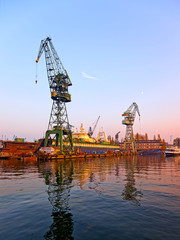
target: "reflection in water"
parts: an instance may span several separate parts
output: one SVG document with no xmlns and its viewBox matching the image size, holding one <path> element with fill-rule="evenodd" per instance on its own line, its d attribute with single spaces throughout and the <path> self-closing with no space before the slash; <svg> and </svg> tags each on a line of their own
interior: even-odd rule
<svg viewBox="0 0 180 240">
<path fill-rule="evenodd" d="M 114 239 L 165 239 L 172 240 L 179 239 L 180 233 L 180 190 L 180 157 L 165 158 L 160 156 L 138 156 L 133 158 L 129 157 L 104 158 L 90 159 L 80 159 L 69 161 L 54 160 L 50 161 L 41 161 L 35 162 L 24 160 L 0 160 L 0 239 L 13 239 L 17 240 L 32 239 L 59 239 L 68 240 L 101 239 L 105 240 Z"/>
<path fill-rule="evenodd" d="M 131 159 L 127 159 L 125 163 L 126 175 L 127 179 L 126 180 L 127 182 L 123 191 L 122 192 L 122 196 L 123 200 L 133 201 L 132 202 L 133 204 L 137 206 L 140 206 L 141 204 L 141 198 L 143 197 L 143 193 L 142 192 L 137 190 L 135 180 L 134 174 L 135 160 L 138 160 L 134 157 Z"/>
<path fill-rule="evenodd" d="M 69 161 L 69 165 L 68 162 L 63 162 L 57 164 L 55 168 L 48 171 L 45 170 L 44 174 L 45 182 L 48 186 L 48 194 L 49 198 L 48 198 L 53 208 L 52 211 L 52 218 L 53 222 L 50 227 L 49 229 L 44 236 L 45 239 L 49 239 L 68 240 L 75 239 L 72 237 L 73 229 L 73 224 L 72 215 L 70 212 L 69 202 L 71 185 L 72 181 L 73 171 L 73 163 Z"/>
</svg>

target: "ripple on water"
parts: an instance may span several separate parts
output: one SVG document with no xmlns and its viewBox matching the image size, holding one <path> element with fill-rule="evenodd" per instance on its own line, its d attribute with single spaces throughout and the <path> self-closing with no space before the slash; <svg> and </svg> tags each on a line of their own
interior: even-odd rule
<svg viewBox="0 0 180 240">
<path fill-rule="evenodd" d="M 161 239 L 174 240 L 179 239 L 180 233 L 180 191 L 180 169 L 176 158 L 166 161 L 154 156 L 149 157 L 93 159 L 70 161 L 52 161 L 33 163 L 20 162 L 18 161 L 0 163 L 0 239 L 60 239 L 90 240 L 99 239 L 107 240 L 126 239 L 150 239 L 157 240 Z"/>
</svg>

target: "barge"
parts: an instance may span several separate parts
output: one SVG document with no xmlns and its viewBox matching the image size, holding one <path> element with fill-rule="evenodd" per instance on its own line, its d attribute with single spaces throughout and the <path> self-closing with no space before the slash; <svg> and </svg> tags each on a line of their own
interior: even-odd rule
<svg viewBox="0 0 180 240">
<path fill-rule="evenodd" d="M 41 139 L 37 142 L 30 142 L 12 141 L 7 140 L 5 141 L 1 140 L 0 143 L 0 158 L 6 159 L 11 158 L 16 158 L 33 156 L 39 149 L 42 145 L 43 141 L 43 139 Z"/>
</svg>

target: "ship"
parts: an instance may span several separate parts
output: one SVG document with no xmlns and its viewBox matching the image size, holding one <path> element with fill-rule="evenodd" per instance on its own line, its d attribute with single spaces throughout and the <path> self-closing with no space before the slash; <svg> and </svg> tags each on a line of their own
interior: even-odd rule
<svg viewBox="0 0 180 240">
<path fill-rule="evenodd" d="M 167 156 L 175 156 L 180 155 L 180 148 L 179 148 L 176 146 L 172 146 L 167 148 L 166 147 L 165 154 Z"/>
<path fill-rule="evenodd" d="M 79 152 L 92 154 L 93 153 L 100 153 L 115 152 L 119 152 L 120 148 L 118 144 L 112 143 L 109 142 L 111 141 L 108 141 L 106 134 L 103 130 L 98 133 L 97 139 L 95 139 L 89 136 L 85 131 L 82 122 L 81 124 L 80 131 L 77 131 L 72 134 L 74 149 L 77 153 Z"/>
<path fill-rule="evenodd" d="M 42 145 L 43 143 L 43 139 L 40 139 L 36 142 L 26 142 L 23 140 L 19 138 L 13 141 L 9 140 L 4 140 L 6 141 L 0 140 L 0 159 L 18 158 L 25 157 L 33 156 L 39 149 Z"/>
<path fill-rule="evenodd" d="M 74 152 L 78 154 L 85 154 L 83 153 L 90 154 L 95 154 L 112 153 L 116 153 L 120 152 L 120 148 L 119 144 L 114 143 L 110 143 L 110 141 L 108 141 L 106 134 L 104 131 L 99 131 L 97 139 L 91 137 L 86 133 L 82 122 L 79 131 L 76 127 L 76 130 L 72 135 L 73 142 Z M 41 147 L 39 151 L 45 154 L 49 154 L 52 155 L 57 153 L 59 149 L 57 148 L 59 147 L 55 147 L 55 143 L 54 141 L 54 145 L 52 141 L 52 146 L 50 147 Z M 70 143 L 65 141 L 65 144 L 69 144 Z"/>
<path fill-rule="evenodd" d="M 8 141 L 10 140 L 4 141 L 0 140 L 0 158 L 5 159 L 13 158 L 30 157 L 36 155 L 42 154 L 41 153 L 45 155 L 59 155 L 60 147 L 55 145 L 55 141 L 56 140 L 52 141 L 52 145 L 48 147 L 44 147 L 44 139 L 40 139 L 36 142 L 25 142 L 22 138 L 18 138 L 13 141 Z M 97 139 L 96 139 L 92 137 L 87 133 L 86 134 L 85 130 L 82 123 L 79 131 L 77 128 L 76 131 L 72 134 L 74 150 L 74 153 L 79 154 L 89 154 L 87 155 L 96 154 L 119 153 L 120 151 L 120 145 L 115 143 L 110 143 L 107 138 L 106 133 L 103 131 L 99 131 Z M 65 145 L 70 145 L 69 141 L 65 139 L 64 142 Z"/>
</svg>

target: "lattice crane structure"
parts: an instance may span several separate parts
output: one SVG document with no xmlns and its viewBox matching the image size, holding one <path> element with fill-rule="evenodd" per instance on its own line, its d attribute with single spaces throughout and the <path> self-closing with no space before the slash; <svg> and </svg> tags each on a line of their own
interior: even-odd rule
<svg viewBox="0 0 180 240">
<path fill-rule="evenodd" d="M 122 120 L 122 124 L 126 125 L 126 129 L 125 142 L 125 149 L 127 149 L 128 145 L 131 144 L 132 144 L 132 147 L 133 151 L 136 151 L 136 147 L 134 138 L 133 133 L 133 126 L 136 114 L 136 111 L 138 114 L 140 118 L 140 114 L 138 106 L 134 101 L 129 108 L 121 115 L 124 116 L 124 120 Z"/>
<path fill-rule="evenodd" d="M 51 99 L 53 100 L 52 108 L 51 112 L 48 126 L 48 130 L 46 131 L 44 147 L 45 147 L 53 143 L 54 141 L 56 146 L 60 146 L 60 153 L 62 154 L 74 151 L 73 150 L 73 146 L 71 126 L 69 123 L 68 116 L 66 108 L 66 103 L 71 102 L 71 96 L 68 91 L 68 87 L 72 85 L 71 81 L 66 70 L 65 70 L 61 61 L 53 45 L 50 37 L 48 37 L 41 41 L 39 52 L 37 58 L 36 63 L 38 63 L 41 56 L 44 51 L 45 57 L 47 72 L 48 81 L 51 95 Z"/>
</svg>

